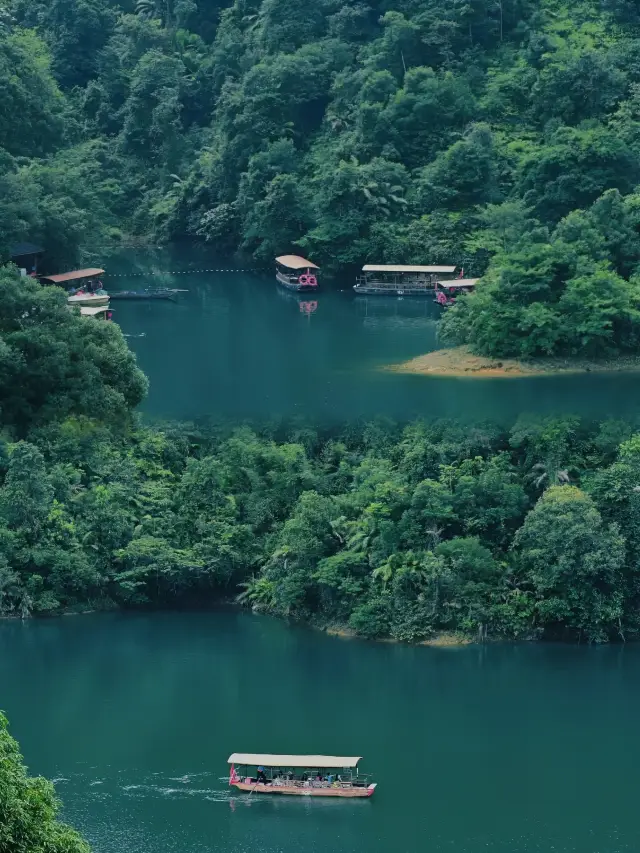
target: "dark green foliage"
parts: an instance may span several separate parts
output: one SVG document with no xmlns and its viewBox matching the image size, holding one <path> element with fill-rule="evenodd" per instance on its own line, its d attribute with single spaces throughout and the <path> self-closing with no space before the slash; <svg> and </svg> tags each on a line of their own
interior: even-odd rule
<svg viewBox="0 0 640 853">
<path fill-rule="evenodd" d="M 448 321 L 446 333 L 450 340 L 467 340 L 481 352 L 513 355 L 615 352 L 633 345 L 636 292 L 627 286 L 640 260 L 633 191 L 640 178 L 640 105 L 635 4 L 626 0 L 586 0 L 575 5 L 521 0 L 363 2 L 254 0 L 11 0 L 0 22 L 0 67 L 5 67 L 0 140 L 0 250 L 23 238 L 46 243 L 50 268 L 75 263 L 83 251 L 134 234 L 156 239 L 206 239 L 221 253 L 243 249 L 262 261 L 287 250 L 308 252 L 329 272 L 368 260 L 457 263 L 470 275 L 483 274 L 493 259 L 484 294 L 470 319 Z M 516 304 L 503 312 L 507 282 L 492 284 L 512 258 L 533 242 L 549 246 L 576 210 L 590 217 L 591 241 L 583 231 L 581 255 L 613 267 L 622 280 L 594 277 L 592 268 L 570 269 L 576 284 L 560 308 L 544 293 L 535 297 L 536 307 Z M 595 210 L 613 191 L 619 200 L 615 227 Z M 579 301 L 599 314 L 592 327 L 580 314 Z M 538 343 L 519 347 L 532 334 Z"/>
<path fill-rule="evenodd" d="M 118 327 L 110 324 L 88 323 L 68 309 L 65 293 L 57 288 L 43 288 L 29 279 L 22 279 L 16 274 L 5 270 L 0 272 L 0 415 L 4 425 L 13 428 L 18 436 L 24 436 L 32 426 L 63 418 L 71 414 L 91 416 L 113 424 L 127 424 L 131 411 L 146 394 L 146 379 L 138 369 Z"/>
<path fill-rule="evenodd" d="M 0 275 L 0 379 L 3 437 L 0 447 L 0 613 L 23 616 L 87 607 L 166 605 L 238 596 L 254 607 L 288 617 L 349 626 L 363 636 L 418 641 L 443 631 L 496 636 L 549 636 L 600 642 L 637 633 L 640 593 L 639 441 L 632 424 L 613 422 L 593 426 L 572 418 L 518 421 L 508 432 L 494 426 L 418 422 L 402 426 L 385 419 L 318 432 L 303 424 L 270 428 L 231 427 L 185 437 L 185 431 L 142 429 L 131 413 L 145 392 L 145 382 L 117 327 L 80 318 L 68 310 L 62 293 L 6 271 Z M 547 263 L 547 288 L 556 287 L 552 261 Z"/>
<path fill-rule="evenodd" d="M 442 337 L 496 356 L 605 357 L 637 352 L 640 339 L 640 88 L 635 4 L 624 0 L 537 3 L 530 0 L 349 2 L 286 0 L 10 0 L 0 15 L 0 257 L 6 261 L 11 243 L 27 239 L 46 245 L 48 269 L 72 265 L 87 251 L 135 234 L 160 239 L 204 238 L 222 253 L 241 248 L 262 260 L 300 248 L 330 271 L 366 261 L 455 263 L 485 277 L 477 292 L 447 312 Z M 633 424 L 590 426 L 569 419 L 517 423 L 512 430 L 422 423 L 400 426 L 383 420 L 322 434 L 301 426 L 271 431 L 244 427 L 187 440 L 182 433 L 138 428 L 133 413 L 147 386 L 116 326 L 86 322 L 68 311 L 63 295 L 3 272 L 0 281 L 0 612 L 19 615 L 95 606 L 165 605 L 237 595 L 256 608 L 295 618 L 347 625 L 364 636 L 419 641 L 441 631 L 512 637 L 546 636 L 601 641 L 638 633 L 640 594 L 640 454 Z"/>
<path fill-rule="evenodd" d="M 29 777 L 17 744 L 8 731 L 7 718 L 0 712 L 0 850 L 4 853 L 90 853 L 90 848 L 74 830 L 57 820 L 59 803 L 55 796 L 53 785 L 42 777 Z"/>
</svg>

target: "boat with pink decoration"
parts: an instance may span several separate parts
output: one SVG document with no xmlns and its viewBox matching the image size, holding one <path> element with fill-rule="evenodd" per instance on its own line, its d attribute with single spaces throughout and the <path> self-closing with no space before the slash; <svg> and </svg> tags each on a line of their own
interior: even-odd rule
<svg viewBox="0 0 640 853">
<path fill-rule="evenodd" d="M 435 287 L 435 294 L 434 298 L 437 303 L 444 307 L 448 307 L 455 304 L 456 300 L 460 295 L 471 293 L 475 288 L 479 280 L 478 278 L 459 278 L 451 280 L 437 280 Z"/>
<path fill-rule="evenodd" d="M 376 783 L 370 782 L 368 776 L 360 774 L 358 770 L 359 757 L 308 755 L 248 754 L 234 753 L 227 759 L 230 766 L 229 785 L 248 793 L 355 798 L 371 798 L 376 788 Z"/>
<path fill-rule="evenodd" d="M 276 278 L 279 284 L 291 291 L 298 292 L 312 292 L 317 291 L 318 287 L 317 273 L 320 269 L 308 259 L 295 255 L 283 255 L 275 259 L 276 267 Z"/>
</svg>

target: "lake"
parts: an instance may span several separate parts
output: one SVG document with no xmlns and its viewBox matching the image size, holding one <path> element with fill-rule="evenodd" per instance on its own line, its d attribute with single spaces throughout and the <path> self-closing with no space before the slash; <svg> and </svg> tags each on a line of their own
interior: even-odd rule
<svg viewBox="0 0 640 853">
<path fill-rule="evenodd" d="M 159 286 L 187 289 L 176 302 L 112 302 L 114 313 L 152 386 L 143 410 L 154 417 L 191 418 L 207 415 L 230 418 L 285 416 L 301 416 L 324 422 L 382 414 L 398 419 L 425 416 L 513 421 L 521 412 L 563 413 L 573 412 L 596 418 L 637 413 L 640 374 L 587 375 L 506 380 L 436 378 L 382 373 L 378 368 L 437 348 L 436 323 L 441 309 L 430 300 L 388 297 L 355 297 L 350 279 L 323 285 L 315 299 L 291 294 L 276 285 L 273 271 L 243 271 L 199 248 L 177 249 L 169 251 L 129 250 L 103 262 L 109 271 L 104 283 L 109 291 Z"/>
<path fill-rule="evenodd" d="M 102 614 L 18 623 L 0 622 L 0 706 L 6 710 L 32 771 L 52 777 L 65 804 L 65 817 L 88 837 L 98 853 L 183 853 L 311 850 L 326 853 L 449 853 L 565 851 L 576 853 L 619 853 L 640 850 L 637 793 L 640 742 L 637 733 L 640 704 L 640 648 L 509 645 L 439 649 L 344 640 L 248 613 L 224 611 L 208 613 Z M 226 785 L 227 756 L 234 751 L 363 754 L 362 770 L 373 772 L 379 787 L 370 801 L 259 797 L 235 793 Z"/>
</svg>

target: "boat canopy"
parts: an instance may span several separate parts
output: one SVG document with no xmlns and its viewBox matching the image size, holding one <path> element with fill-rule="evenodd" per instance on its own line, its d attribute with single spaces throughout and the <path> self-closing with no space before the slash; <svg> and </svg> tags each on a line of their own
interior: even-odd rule
<svg viewBox="0 0 640 853">
<path fill-rule="evenodd" d="M 59 284 L 84 279 L 96 277 L 104 274 L 105 270 L 98 268 L 89 268 L 58 274 L 47 276 L 41 276 L 41 280 L 48 283 Z"/>
<path fill-rule="evenodd" d="M 400 273 L 405 273 L 450 274 L 454 272 L 456 268 L 455 266 L 433 266 L 411 265 L 365 265 L 362 272 L 377 272 Z"/>
<path fill-rule="evenodd" d="M 96 316 L 107 313 L 109 309 L 107 306 L 80 306 L 80 312 L 81 316 Z"/>
<path fill-rule="evenodd" d="M 458 288 L 466 288 L 475 286 L 480 279 L 478 278 L 468 279 L 439 280 L 437 285 L 451 289 Z"/>
<path fill-rule="evenodd" d="M 362 757 L 349 757 L 314 755 L 288 755 L 266 754 L 253 754 L 233 753 L 228 760 L 228 764 L 234 764 L 255 766 L 303 768 L 313 769 L 318 768 L 355 768 Z"/>
<path fill-rule="evenodd" d="M 281 265 L 290 269 L 296 270 L 303 269 L 319 269 L 319 267 L 303 257 L 294 255 L 284 255 L 276 258 L 276 262 Z"/>
</svg>

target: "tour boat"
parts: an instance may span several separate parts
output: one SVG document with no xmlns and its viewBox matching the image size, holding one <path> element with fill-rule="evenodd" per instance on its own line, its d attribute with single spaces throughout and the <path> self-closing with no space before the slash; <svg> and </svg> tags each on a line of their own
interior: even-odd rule
<svg viewBox="0 0 640 853">
<path fill-rule="evenodd" d="M 435 301 L 444 307 L 447 307 L 455 304 L 456 299 L 459 295 L 472 292 L 479 280 L 478 278 L 472 279 L 459 278 L 452 280 L 440 280 L 436 282 L 435 289 Z"/>
<path fill-rule="evenodd" d="M 438 276 L 444 274 L 451 274 L 456 270 L 456 266 L 393 265 L 364 265 L 361 276 L 354 287 L 356 294 L 373 295 L 422 296 L 433 293 Z"/>
<path fill-rule="evenodd" d="M 300 292 L 313 292 L 318 290 L 318 281 L 315 272 L 320 269 L 309 260 L 295 255 L 284 255 L 275 259 L 276 267 L 276 280 L 284 287 L 291 291 Z"/>
<path fill-rule="evenodd" d="M 357 798 L 371 797 L 377 784 L 368 781 L 368 776 L 360 775 L 357 768 L 361 757 L 351 757 L 312 755 L 290 755 L 233 753 L 227 761 L 231 765 L 229 785 L 247 793 Z"/>
<path fill-rule="evenodd" d="M 109 296 L 103 289 L 100 277 L 105 271 L 100 268 L 86 268 L 65 273 L 45 276 L 40 276 L 40 282 L 44 285 L 55 285 L 72 288 L 68 291 L 68 304 L 74 306 L 92 307 L 97 306 L 107 306 L 109 302 Z"/>
</svg>

